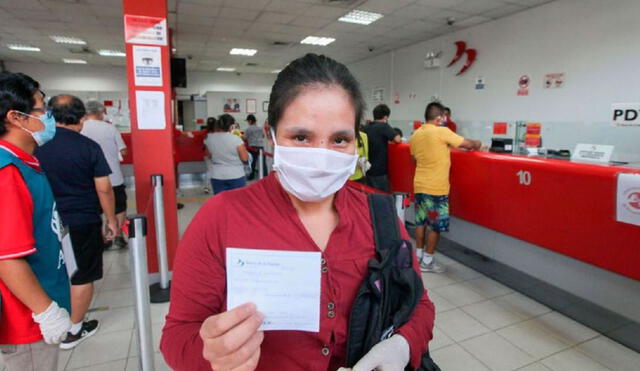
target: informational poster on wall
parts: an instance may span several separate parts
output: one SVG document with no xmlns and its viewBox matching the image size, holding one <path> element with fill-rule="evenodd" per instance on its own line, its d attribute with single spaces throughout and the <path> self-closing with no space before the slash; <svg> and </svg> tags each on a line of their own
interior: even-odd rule
<svg viewBox="0 0 640 371">
<path fill-rule="evenodd" d="M 519 88 L 517 92 L 518 97 L 519 96 L 528 96 L 529 94 L 529 89 L 530 79 L 528 75 L 522 75 L 518 80 L 518 84 Z"/>
<path fill-rule="evenodd" d="M 380 103 L 384 102 L 384 88 L 374 88 L 372 91 L 372 102 L 377 104 Z"/>
<path fill-rule="evenodd" d="M 640 226 L 640 174 L 630 174 L 623 173 L 618 174 L 617 191 L 616 221 Z"/>
<path fill-rule="evenodd" d="M 257 103 L 256 99 L 247 99 L 246 102 L 246 112 L 249 114 L 255 114 L 257 110 Z"/>
<path fill-rule="evenodd" d="M 156 45 L 167 46 L 167 23 L 165 18 L 133 15 L 126 14 L 124 15 L 125 39 L 127 43 L 149 45 Z"/>
<path fill-rule="evenodd" d="M 156 46 L 142 46 L 134 45 L 133 48 L 134 74 L 134 82 L 136 86 L 163 86 L 162 75 L 161 48 Z"/>
<path fill-rule="evenodd" d="M 140 90 L 135 92 L 136 98 L 136 113 L 138 130 L 162 130 L 166 128 L 165 107 L 165 96 L 163 91 L 142 91 Z"/>
<path fill-rule="evenodd" d="M 630 127 L 633 126 L 637 127 L 640 126 L 640 103 L 614 103 L 611 110 L 612 112 L 612 126 L 626 126 Z"/>
<path fill-rule="evenodd" d="M 240 103 L 238 98 L 224 98 L 223 112 L 228 113 L 239 113 L 240 111 Z"/>
<path fill-rule="evenodd" d="M 545 89 L 555 89 L 560 88 L 564 86 L 565 78 L 565 74 L 563 73 L 550 73 L 545 75 L 544 86 Z"/>
</svg>

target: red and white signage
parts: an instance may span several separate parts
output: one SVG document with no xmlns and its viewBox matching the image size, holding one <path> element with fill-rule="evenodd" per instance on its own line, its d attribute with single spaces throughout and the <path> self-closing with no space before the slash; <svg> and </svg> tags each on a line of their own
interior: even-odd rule
<svg viewBox="0 0 640 371">
<path fill-rule="evenodd" d="M 167 35 L 167 25 L 166 18 L 142 16 L 126 14 L 124 17 L 125 33 L 125 39 L 127 43 L 133 44 L 156 45 L 166 46 L 168 38 Z"/>
<path fill-rule="evenodd" d="M 620 222 L 627 223 L 640 226 L 640 174 L 618 174 L 617 193 L 617 216 L 616 220 Z"/>
</svg>

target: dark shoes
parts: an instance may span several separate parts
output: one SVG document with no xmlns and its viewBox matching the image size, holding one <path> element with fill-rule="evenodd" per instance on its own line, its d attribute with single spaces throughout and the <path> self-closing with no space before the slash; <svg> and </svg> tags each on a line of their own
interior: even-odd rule
<svg viewBox="0 0 640 371">
<path fill-rule="evenodd" d="M 75 347 L 83 341 L 90 337 L 96 333 L 99 327 L 99 322 L 96 320 L 91 320 L 83 322 L 81 330 L 77 334 L 73 334 L 68 332 L 65 340 L 60 343 L 60 349 L 66 350 L 71 349 Z"/>
</svg>

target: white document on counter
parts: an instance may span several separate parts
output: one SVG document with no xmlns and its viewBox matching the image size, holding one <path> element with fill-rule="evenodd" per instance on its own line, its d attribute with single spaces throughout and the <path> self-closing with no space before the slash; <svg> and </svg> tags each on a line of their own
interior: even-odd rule
<svg viewBox="0 0 640 371">
<path fill-rule="evenodd" d="M 264 316 L 264 321 L 259 330 L 295 330 L 313 332 L 319 332 L 321 276 L 321 252 L 303 252 L 234 248 L 226 248 L 227 287 L 227 309 L 229 310 L 248 302 L 256 304 L 257 308 Z"/>
</svg>

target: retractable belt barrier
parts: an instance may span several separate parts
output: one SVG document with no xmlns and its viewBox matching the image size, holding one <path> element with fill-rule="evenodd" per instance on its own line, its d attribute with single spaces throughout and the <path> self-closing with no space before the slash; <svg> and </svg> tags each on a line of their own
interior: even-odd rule
<svg viewBox="0 0 640 371">
<path fill-rule="evenodd" d="M 150 307 L 146 247 L 147 221 L 145 215 L 137 214 L 128 217 L 128 242 L 131 265 L 131 270 L 132 280 L 135 302 L 135 310 L 136 332 L 138 341 L 139 359 L 139 370 L 146 371 L 154 371 L 154 355 L 150 311 Z"/>
</svg>

